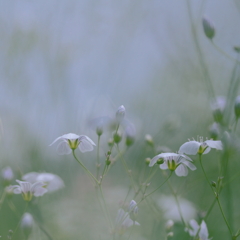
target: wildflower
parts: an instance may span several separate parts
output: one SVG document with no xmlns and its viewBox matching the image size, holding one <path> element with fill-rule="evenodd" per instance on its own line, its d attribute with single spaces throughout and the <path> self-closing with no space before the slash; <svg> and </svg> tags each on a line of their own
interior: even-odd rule
<svg viewBox="0 0 240 240">
<path fill-rule="evenodd" d="M 220 122 L 221 122 L 223 118 L 223 114 L 226 106 L 226 98 L 222 96 L 218 96 L 211 104 L 211 106 L 213 113 L 214 120 L 219 123 Z"/>
<path fill-rule="evenodd" d="M 116 113 L 116 119 L 119 124 L 123 119 L 125 115 L 125 111 L 126 113 L 125 108 L 122 104 L 118 109 Z"/>
<path fill-rule="evenodd" d="M 44 195 L 48 190 L 44 187 L 45 185 L 45 183 L 41 182 L 37 182 L 33 184 L 29 183 L 31 182 L 26 182 L 18 180 L 15 181 L 19 183 L 19 185 L 14 185 L 10 187 L 13 189 L 13 194 L 22 194 L 24 200 L 27 201 L 31 201 L 31 200 L 33 196 L 38 197 Z"/>
<path fill-rule="evenodd" d="M 201 155 L 202 154 L 206 154 L 210 152 L 211 148 L 214 148 L 218 150 L 222 150 L 223 149 L 222 142 L 220 141 L 209 140 L 203 141 L 203 137 L 199 137 L 199 141 L 192 140 L 192 141 L 187 142 L 180 146 L 179 151 L 180 154 L 196 155 L 197 154 Z"/>
<path fill-rule="evenodd" d="M 205 35 L 211 40 L 212 40 L 215 35 L 215 29 L 213 23 L 206 18 L 204 17 L 202 20 L 203 27 Z"/>
<path fill-rule="evenodd" d="M 159 161 L 161 170 L 162 169 L 168 169 L 175 172 L 177 176 L 187 176 L 188 174 L 188 169 L 189 167 L 192 171 L 197 169 L 196 168 L 191 162 L 193 161 L 190 158 L 182 154 L 172 153 L 162 153 L 160 154 L 159 154 L 153 158 L 152 159 L 149 165 L 151 167 L 156 163 Z"/>
<path fill-rule="evenodd" d="M 200 226 L 198 224 L 193 218 L 192 220 L 190 220 L 189 224 L 191 228 L 192 229 L 187 229 L 187 232 L 188 230 L 190 236 L 194 237 L 198 236 L 199 238 L 199 240 L 211 240 L 208 237 L 208 231 L 207 226 L 204 220 L 202 222 Z"/>
<path fill-rule="evenodd" d="M 131 219 L 135 221 L 136 219 L 136 217 L 138 213 L 138 208 L 137 203 L 133 200 L 132 199 L 129 205 L 128 210 L 128 211 Z"/>
<path fill-rule="evenodd" d="M 64 183 L 62 179 L 58 176 L 54 174 L 50 173 L 43 173 L 31 172 L 26 174 L 21 178 L 25 181 L 32 183 L 32 184 L 36 182 L 42 182 L 45 184 L 45 188 L 49 191 L 47 192 L 53 192 L 60 189 L 64 187 Z"/>
<path fill-rule="evenodd" d="M 61 136 L 54 140 L 50 145 L 50 146 L 52 145 L 59 140 L 61 140 L 57 147 L 57 153 L 60 155 L 69 154 L 74 150 L 78 147 L 80 151 L 84 153 L 85 152 L 91 151 L 93 150 L 93 146 L 96 146 L 96 144 L 88 137 L 84 135 L 80 135 L 80 136 L 73 133 L 69 133 Z"/>
<path fill-rule="evenodd" d="M 4 186 L 8 186 L 14 177 L 14 175 L 12 169 L 10 167 L 6 167 L 2 169 L 2 175 Z"/>
<path fill-rule="evenodd" d="M 132 145 L 134 143 L 136 132 L 135 128 L 133 124 L 128 124 L 126 127 L 125 132 L 126 136 L 126 140 L 125 143 L 127 147 L 128 145 L 128 147 Z"/>
<path fill-rule="evenodd" d="M 30 234 L 31 234 L 33 227 L 34 222 L 33 218 L 31 214 L 26 212 L 26 214 L 25 212 L 21 220 L 21 228 L 26 238 L 27 239 L 28 239 Z"/>
<path fill-rule="evenodd" d="M 118 212 L 115 222 L 116 226 L 116 230 L 117 230 L 119 234 L 123 234 L 126 230 L 128 228 L 134 225 L 141 225 L 138 222 L 134 221 L 130 218 L 129 213 L 124 211 L 121 207 L 118 211 Z"/>
<path fill-rule="evenodd" d="M 220 133 L 220 128 L 218 123 L 214 122 L 209 128 L 209 132 L 212 139 L 215 140 L 219 137 Z"/>
</svg>

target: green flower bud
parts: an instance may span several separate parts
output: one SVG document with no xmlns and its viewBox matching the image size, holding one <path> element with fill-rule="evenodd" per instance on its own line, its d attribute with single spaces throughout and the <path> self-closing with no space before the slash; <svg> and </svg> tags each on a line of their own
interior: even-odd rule
<svg viewBox="0 0 240 240">
<path fill-rule="evenodd" d="M 240 46 L 234 46 L 233 50 L 234 49 L 237 53 L 240 53 Z"/>
<path fill-rule="evenodd" d="M 154 146 L 154 143 L 151 135 L 147 134 L 145 137 L 145 140 L 148 145 L 153 146 Z"/>
<path fill-rule="evenodd" d="M 208 38 L 211 40 L 212 40 L 215 35 L 215 29 L 212 23 L 213 22 L 210 22 L 207 18 L 203 18 L 202 22 L 203 26 L 203 29 L 206 36 Z"/>
<path fill-rule="evenodd" d="M 122 140 L 122 136 L 120 132 L 118 130 L 118 132 L 114 134 L 113 138 L 115 143 L 117 144 Z"/>
<path fill-rule="evenodd" d="M 237 97 L 235 101 L 235 105 L 234 107 L 235 113 L 235 115 L 237 119 L 240 118 L 240 95 L 238 96 Z"/>
<path fill-rule="evenodd" d="M 149 165 L 151 160 L 151 158 L 146 158 L 145 161 L 146 165 Z"/>
<path fill-rule="evenodd" d="M 160 158 L 161 159 L 158 159 L 156 163 L 159 164 L 159 165 L 164 163 L 164 159 Z"/>
</svg>

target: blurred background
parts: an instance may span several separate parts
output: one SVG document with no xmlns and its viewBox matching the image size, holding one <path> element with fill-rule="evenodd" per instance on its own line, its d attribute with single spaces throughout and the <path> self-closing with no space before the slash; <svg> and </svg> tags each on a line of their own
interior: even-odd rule
<svg viewBox="0 0 240 240">
<path fill-rule="evenodd" d="M 239 21 L 240 17 L 240 0 L 226 0 L 199 1 L 195 0 L 105 1 L 80 0 L 22 1 L 0 1 L 0 120 L 0 168 L 9 166 L 14 170 L 15 179 L 20 179 L 22 174 L 33 171 L 57 173 L 65 182 L 65 188 L 56 193 L 43 196 L 39 201 L 41 212 L 46 226 L 54 239 L 108 239 L 109 231 L 102 212 L 97 203 L 93 186 L 71 155 L 67 156 L 57 156 L 55 146 L 48 146 L 57 137 L 70 132 L 87 135 L 97 144 L 97 135 L 89 125 L 90 120 L 102 116 L 114 116 L 118 107 L 123 104 L 126 109 L 126 119 L 136 126 L 135 142 L 125 157 L 137 180 L 145 167 L 144 158 L 156 156 L 159 146 L 165 146 L 174 152 L 189 138 L 200 136 L 209 137 L 209 126 L 214 122 L 209 102 L 216 96 L 226 96 L 229 86 L 238 55 L 232 47 L 240 45 Z M 183 200 L 197 212 L 189 217 L 197 218 L 197 213 L 206 211 L 213 199 L 211 191 L 206 187 L 202 173 L 198 170 L 189 174 L 189 178 L 174 178 Z M 167 220 L 162 209 L 148 214 L 148 208 L 143 203 L 143 210 L 140 209 L 138 221 L 142 227 L 134 227 L 132 239 L 165 239 L 164 225 Z M 129 182 L 122 166 L 118 162 L 107 177 L 104 187 L 112 218 L 116 217 L 120 201 L 124 200 L 128 190 Z M 0 215 L 0 236 L 5 240 L 9 230 L 15 228 L 19 219 L 4 202 Z M 210 235 L 217 239 L 226 239 L 228 233 L 217 207 L 208 221 Z M 213 42 L 232 58 L 230 58 L 219 51 L 204 34 L 202 24 L 203 15 L 214 23 L 216 33 Z M 216 162 L 220 154 L 213 151 L 209 154 L 206 168 L 213 177 L 217 177 Z M 78 155 L 91 170 L 95 171 L 96 149 L 92 152 Z M 108 150 L 107 141 L 112 133 L 104 134 L 100 147 L 100 160 L 104 162 L 105 154 Z M 153 197 L 160 206 L 171 194 L 167 187 Z M 49 239 L 36 225 L 30 239 Z M 147 148 L 144 138 L 146 134 L 151 134 L 156 146 L 155 150 Z M 187 239 L 180 222 L 173 239 Z M 24 205 L 21 196 L 14 196 L 13 202 L 22 214 Z M 235 212 L 235 226 L 240 224 L 239 206 Z M 160 175 L 155 181 L 163 181 Z M 233 200 L 237 202 L 238 192 Z M 235 167 L 240 164 L 235 160 Z"/>
</svg>

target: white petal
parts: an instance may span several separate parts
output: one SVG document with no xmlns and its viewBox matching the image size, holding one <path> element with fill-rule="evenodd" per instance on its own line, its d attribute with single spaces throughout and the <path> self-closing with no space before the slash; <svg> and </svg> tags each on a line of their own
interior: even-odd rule
<svg viewBox="0 0 240 240">
<path fill-rule="evenodd" d="M 79 138 L 80 136 L 76 134 L 72 133 L 67 133 L 69 134 L 65 134 L 60 137 L 67 140 L 69 139 L 70 140 L 74 140 Z"/>
<path fill-rule="evenodd" d="M 159 157 L 160 154 L 151 159 L 149 166 L 150 167 L 151 167 L 158 161 Z"/>
<path fill-rule="evenodd" d="M 209 148 L 208 146 L 203 153 L 204 154 L 206 154 L 210 152 L 211 150 L 210 146 Z"/>
<path fill-rule="evenodd" d="M 125 214 L 125 211 L 124 210 L 120 208 L 118 211 L 118 212 L 115 222 L 117 224 L 121 224 L 121 222 Z"/>
<path fill-rule="evenodd" d="M 185 165 L 193 171 L 197 169 L 195 165 L 188 161 L 185 161 L 181 163 Z"/>
<path fill-rule="evenodd" d="M 79 141 L 82 141 L 84 139 L 91 143 L 92 145 L 96 146 L 96 144 L 92 141 L 93 140 L 88 137 L 89 136 L 84 135 L 80 135 L 79 137 Z"/>
<path fill-rule="evenodd" d="M 92 151 L 94 149 L 93 146 L 94 145 L 96 144 L 91 140 L 91 139 L 86 136 L 83 137 L 83 136 L 80 138 L 79 139 L 80 143 L 78 147 L 80 150 L 80 151 L 84 153 L 85 152 Z"/>
<path fill-rule="evenodd" d="M 200 231 L 199 232 L 199 236 L 201 240 L 208 240 L 208 231 L 205 221 L 203 220 L 200 227 L 201 227 Z"/>
<path fill-rule="evenodd" d="M 159 165 L 160 169 L 166 170 L 167 168 L 168 170 L 168 166 L 164 161 L 164 163 Z"/>
<path fill-rule="evenodd" d="M 21 188 L 21 187 L 17 185 L 12 185 L 14 186 L 9 186 L 9 190 L 13 191 L 14 194 L 21 194 L 22 193 Z"/>
<path fill-rule="evenodd" d="M 20 186 L 21 190 L 21 192 L 26 193 L 30 191 L 31 187 L 31 183 L 27 182 L 19 181 L 21 180 L 16 180 L 16 182 L 18 182 Z"/>
<path fill-rule="evenodd" d="M 187 176 L 188 175 L 188 171 L 187 167 L 183 164 L 181 164 L 176 168 L 175 172 L 177 176 Z"/>
<path fill-rule="evenodd" d="M 200 145 L 200 143 L 196 141 L 191 141 L 189 142 L 184 143 L 181 147 L 180 147 L 178 152 L 181 154 L 196 155 L 199 149 Z"/>
<path fill-rule="evenodd" d="M 220 150 L 224 149 L 223 148 L 222 142 L 221 141 L 207 140 L 205 142 L 210 148 L 214 148 Z"/>
<path fill-rule="evenodd" d="M 54 143 L 63 138 L 62 137 L 61 135 L 60 137 L 56 138 L 49 146 L 53 145 Z"/>
<path fill-rule="evenodd" d="M 196 236 L 197 232 L 198 232 L 199 226 L 197 222 L 195 222 L 197 221 L 193 219 L 189 221 L 189 224 L 193 230 L 189 230 L 189 231 L 190 236 L 194 236 L 192 237 Z"/>
<path fill-rule="evenodd" d="M 22 180 L 32 183 L 36 182 L 38 180 L 36 180 L 39 174 L 40 173 L 35 172 L 31 172 L 29 173 L 28 173 L 22 176 Z"/>
<path fill-rule="evenodd" d="M 33 195 L 37 197 L 40 196 L 44 195 L 47 191 L 47 189 L 42 186 L 45 186 L 45 183 L 41 182 L 37 182 L 33 184 L 31 188 L 31 193 L 32 191 Z"/>
<path fill-rule="evenodd" d="M 65 141 L 63 141 L 59 143 L 57 147 L 57 153 L 60 155 L 66 155 L 71 153 L 72 151 L 69 146 L 67 142 Z"/>
</svg>

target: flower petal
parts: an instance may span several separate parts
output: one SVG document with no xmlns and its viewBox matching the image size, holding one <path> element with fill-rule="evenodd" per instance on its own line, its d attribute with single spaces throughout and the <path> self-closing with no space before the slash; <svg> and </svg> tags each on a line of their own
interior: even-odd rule
<svg viewBox="0 0 240 240">
<path fill-rule="evenodd" d="M 69 146 L 67 142 L 64 140 L 65 141 L 60 142 L 57 147 L 57 153 L 60 155 L 66 155 L 71 153 L 72 151 Z"/>
<path fill-rule="evenodd" d="M 151 167 L 158 161 L 160 153 L 159 155 L 157 155 L 151 159 L 149 166 L 150 167 Z"/>
<path fill-rule="evenodd" d="M 62 136 L 61 136 L 57 138 L 48 146 L 51 146 L 56 142 L 61 139 L 62 139 Z"/>
<path fill-rule="evenodd" d="M 36 180 L 39 174 L 40 173 L 35 172 L 31 172 L 29 173 L 28 173 L 22 176 L 22 180 L 32 183 L 36 182 L 38 180 Z"/>
<path fill-rule="evenodd" d="M 168 166 L 164 161 L 164 163 L 159 165 L 160 169 L 166 170 L 167 168 L 168 170 Z"/>
<path fill-rule="evenodd" d="M 88 137 L 83 135 L 84 136 L 81 136 L 79 137 L 79 141 L 80 143 L 78 147 L 80 150 L 80 151 L 84 153 L 85 152 L 92 151 L 94 149 L 93 146 L 93 145 L 96 146 L 94 142 Z"/>
<path fill-rule="evenodd" d="M 176 168 L 175 172 L 177 176 L 187 176 L 188 174 L 188 170 L 186 166 L 182 164 L 181 164 Z"/>
<path fill-rule="evenodd" d="M 197 169 L 195 165 L 188 161 L 185 161 L 181 163 L 185 165 L 193 171 Z"/>
<path fill-rule="evenodd" d="M 11 190 L 14 194 L 21 194 L 22 193 L 21 188 L 19 185 L 14 185 L 12 186 L 8 186 L 10 187 L 7 189 Z"/>
<path fill-rule="evenodd" d="M 74 140 L 79 138 L 80 136 L 76 134 L 72 133 L 67 133 L 69 134 L 65 134 L 60 137 L 67 140 Z"/>
<path fill-rule="evenodd" d="M 193 230 L 189 229 L 189 233 L 191 237 L 192 236 L 195 237 L 198 231 L 199 227 L 198 222 L 197 224 L 196 220 L 193 219 L 189 221 L 189 225 L 190 225 L 192 229 Z"/>
<path fill-rule="evenodd" d="M 208 146 L 203 153 L 204 154 L 206 154 L 210 152 L 211 150 L 210 146 L 209 148 Z"/>
<path fill-rule="evenodd" d="M 196 141 L 190 141 L 185 143 L 181 146 L 180 147 L 178 152 L 181 154 L 185 154 L 183 153 L 190 155 L 196 155 L 199 149 L 200 145 L 200 143 Z"/>
<path fill-rule="evenodd" d="M 209 236 L 207 226 L 204 220 L 203 220 L 200 226 L 199 236 L 201 240 L 208 240 L 208 234 Z"/>
<path fill-rule="evenodd" d="M 31 191 L 33 194 L 33 195 L 37 197 L 40 196 L 44 195 L 47 191 L 47 189 L 42 186 L 45 186 L 46 184 L 42 182 L 38 182 L 34 183 L 31 187 Z"/>
<path fill-rule="evenodd" d="M 27 182 L 19 181 L 21 180 L 16 180 L 16 182 L 18 182 L 20 186 L 21 190 L 21 192 L 26 193 L 30 191 L 31 187 L 31 183 Z"/>
<path fill-rule="evenodd" d="M 207 140 L 205 142 L 210 148 L 214 148 L 220 150 L 224 149 L 223 148 L 222 142 L 221 141 Z"/>
</svg>

